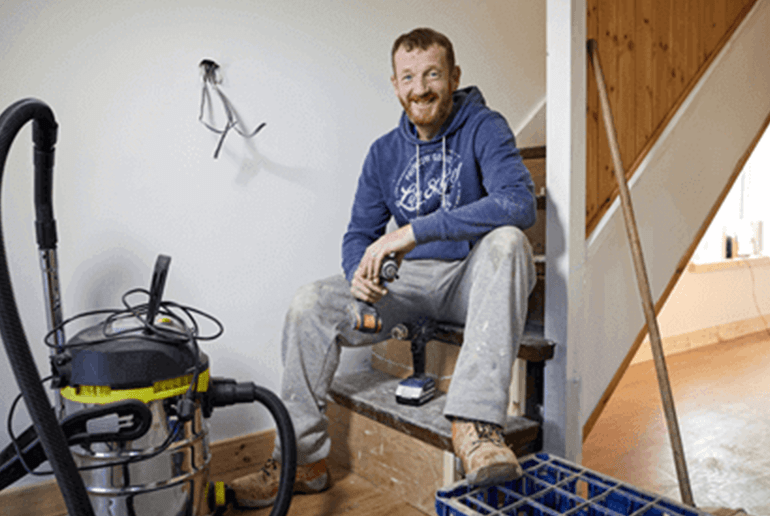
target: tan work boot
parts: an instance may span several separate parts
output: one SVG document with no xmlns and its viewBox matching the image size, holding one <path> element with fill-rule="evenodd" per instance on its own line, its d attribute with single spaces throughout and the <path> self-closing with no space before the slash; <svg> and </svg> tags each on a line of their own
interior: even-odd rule
<svg viewBox="0 0 770 516">
<path fill-rule="evenodd" d="M 506 445 L 504 441 L 501 427 L 495 424 L 459 419 L 452 421 L 452 440 L 455 453 L 462 461 L 466 479 L 469 483 L 477 485 L 499 483 L 521 477 L 523 473 L 514 453 Z"/>
<path fill-rule="evenodd" d="M 275 502 L 280 482 L 281 464 L 271 458 L 266 463 L 260 471 L 236 479 L 230 485 L 236 496 L 238 507 L 243 508 L 258 508 L 270 506 Z M 331 477 L 325 459 L 306 465 L 298 465 L 293 493 L 309 494 L 322 492 L 331 486 Z"/>
</svg>

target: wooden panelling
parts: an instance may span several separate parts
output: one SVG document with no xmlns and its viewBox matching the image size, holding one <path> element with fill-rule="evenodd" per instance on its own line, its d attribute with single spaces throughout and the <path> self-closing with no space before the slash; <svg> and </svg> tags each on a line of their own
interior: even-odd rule
<svg viewBox="0 0 770 516">
<path fill-rule="evenodd" d="M 380 488 L 390 492 L 398 499 L 407 501 L 413 506 L 428 514 L 435 509 L 435 493 L 437 489 L 458 479 L 454 474 L 454 464 L 445 460 L 446 451 L 411 437 L 334 403 L 330 403 L 327 409 L 329 420 L 329 431 L 333 442 L 329 460 L 359 475 Z M 450 472 L 445 471 L 447 463 L 452 467 Z"/>
<path fill-rule="evenodd" d="M 587 36 L 597 40 L 612 110 L 615 121 L 621 156 L 630 178 L 641 159 L 657 138 L 675 111 L 756 0 L 587 0 Z M 591 233 L 617 194 L 610 151 L 602 121 L 595 81 L 589 72 L 586 117 L 587 186 L 586 191 L 586 235 Z"/>
</svg>

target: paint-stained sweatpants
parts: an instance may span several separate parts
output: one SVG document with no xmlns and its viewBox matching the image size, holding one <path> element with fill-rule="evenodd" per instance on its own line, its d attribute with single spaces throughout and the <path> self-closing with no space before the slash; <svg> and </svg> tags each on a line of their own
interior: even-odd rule
<svg viewBox="0 0 770 516">
<path fill-rule="evenodd" d="M 512 367 L 525 324 L 528 298 L 535 284 L 536 278 L 530 243 L 521 230 L 510 225 L 493 230 L 479 241 L 463 261 L 405 260 L 399 271 L 399 278 L 388 285 L 389 293 L 375 305 L 383 321 L 383 331 L 378 334 L 364 334 L 353 329 L 356 302 L 350 291 L 350 285 L 341 274 L 304 286 L 298 290 L 287 313 L 282 336 L 282 357 L 284 368 L 280 395 L 292 418 L 297 438 L 299 464 L 312 463 L 328 456 L 331 445 L 325 413 L 328 391 L 339 362 L 341 347 L 370 345 L 387 339 L 392 326 L 402 322 L 415 322 L 425 317 L 444 322 L 465 325 L 464 339 L 447 396 L 444 414 L 503 425 L 506 417 Z M 274 458 L 280 461 L 280 444 L 276 443 Z"/>
</svg>

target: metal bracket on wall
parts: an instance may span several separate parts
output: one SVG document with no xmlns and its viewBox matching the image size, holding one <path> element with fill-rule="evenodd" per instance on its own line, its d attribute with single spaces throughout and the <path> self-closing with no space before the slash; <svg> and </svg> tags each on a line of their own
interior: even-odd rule
<svg viewBox="0 0 770 516">
<path fill-rule="evenodd" d="M 252 138 L 267 124 L 263 122 L 252 133 L 246 133 L 238 127 L 242 125 L 232 104 L 218 86 L 222 81 L 218 73 L 219 65 L 211 59 L 204 59 L 198 64 L 201 69 L 203 82 L 199 117 L 199 121 L 210 130 L 221 135 L 214 153 L 214 158 L 217 159 L 227 133 L 232 129 L 245 138 Z M 212 107 L 211 94 L 208 88 L 212 88 L 217 94 L 223 105 L 227 119 L 227 123 L 223 129 L 219 129 L 204 121 L 204 114 L 206 102 Z"/>
</svg>

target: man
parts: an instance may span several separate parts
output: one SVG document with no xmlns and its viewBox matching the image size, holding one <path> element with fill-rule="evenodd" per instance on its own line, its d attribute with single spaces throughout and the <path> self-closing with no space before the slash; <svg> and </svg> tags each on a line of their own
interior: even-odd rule
<svg viewBox="0 0 770 516">
<path fill-rule="evenodd" d="M 329 488 L 330 480 L 325 461 L 331 446 L 325 414 L 326 398 L 343 345 L 360 346 L 383 341 L 394 324 L 429 318 L 465 325 L 465 336 L 447 397 L 444 415 L 452 420 L 453 445 L 469 481 L 476 483 L 498 482 L 522 475 L 515 456 L 502 440 L 502 426 L 506 418 L 511 371 L 525 323 L 528 297 L 536 281 L 531 248 L 522 231 L 535 223 L 534 185 L 515 145 L 514 137 L 504 117 L 488 109 L 477 87 L 459 88 L 461 69 L 455 65 L 452 43 L 443 35 L 430 29 L 417 29 L 396 39 L 392 50 L 393 88 L 404 109 L 399 126 L 373 143 L 366 158 L 354 201 L 350 222 L 342 243 L 342 264 L 345 274 L 307 285 L 298 291 L 287 314 L 282 339 L 283 374 L 281 396 L 291 416 L 297 433 L 298 469 L 295 492 L 312 493 Z M 276 446 L 273 457 L 261 471 L 236 480 L 233 484 L 240 506 L 259 507 L 274 503 L 280 469 L 280 446 Z M 375 304 L 383 323 L 383 332 L 373 336 L 354 330 L 356 299 Z M 385 286 L 379 279 L 381 262 L 393 252 L 400 264 L 399 279 Z M 385 235 L 385 228 L 392 216 L 400 229 Z"/>
</svg>

